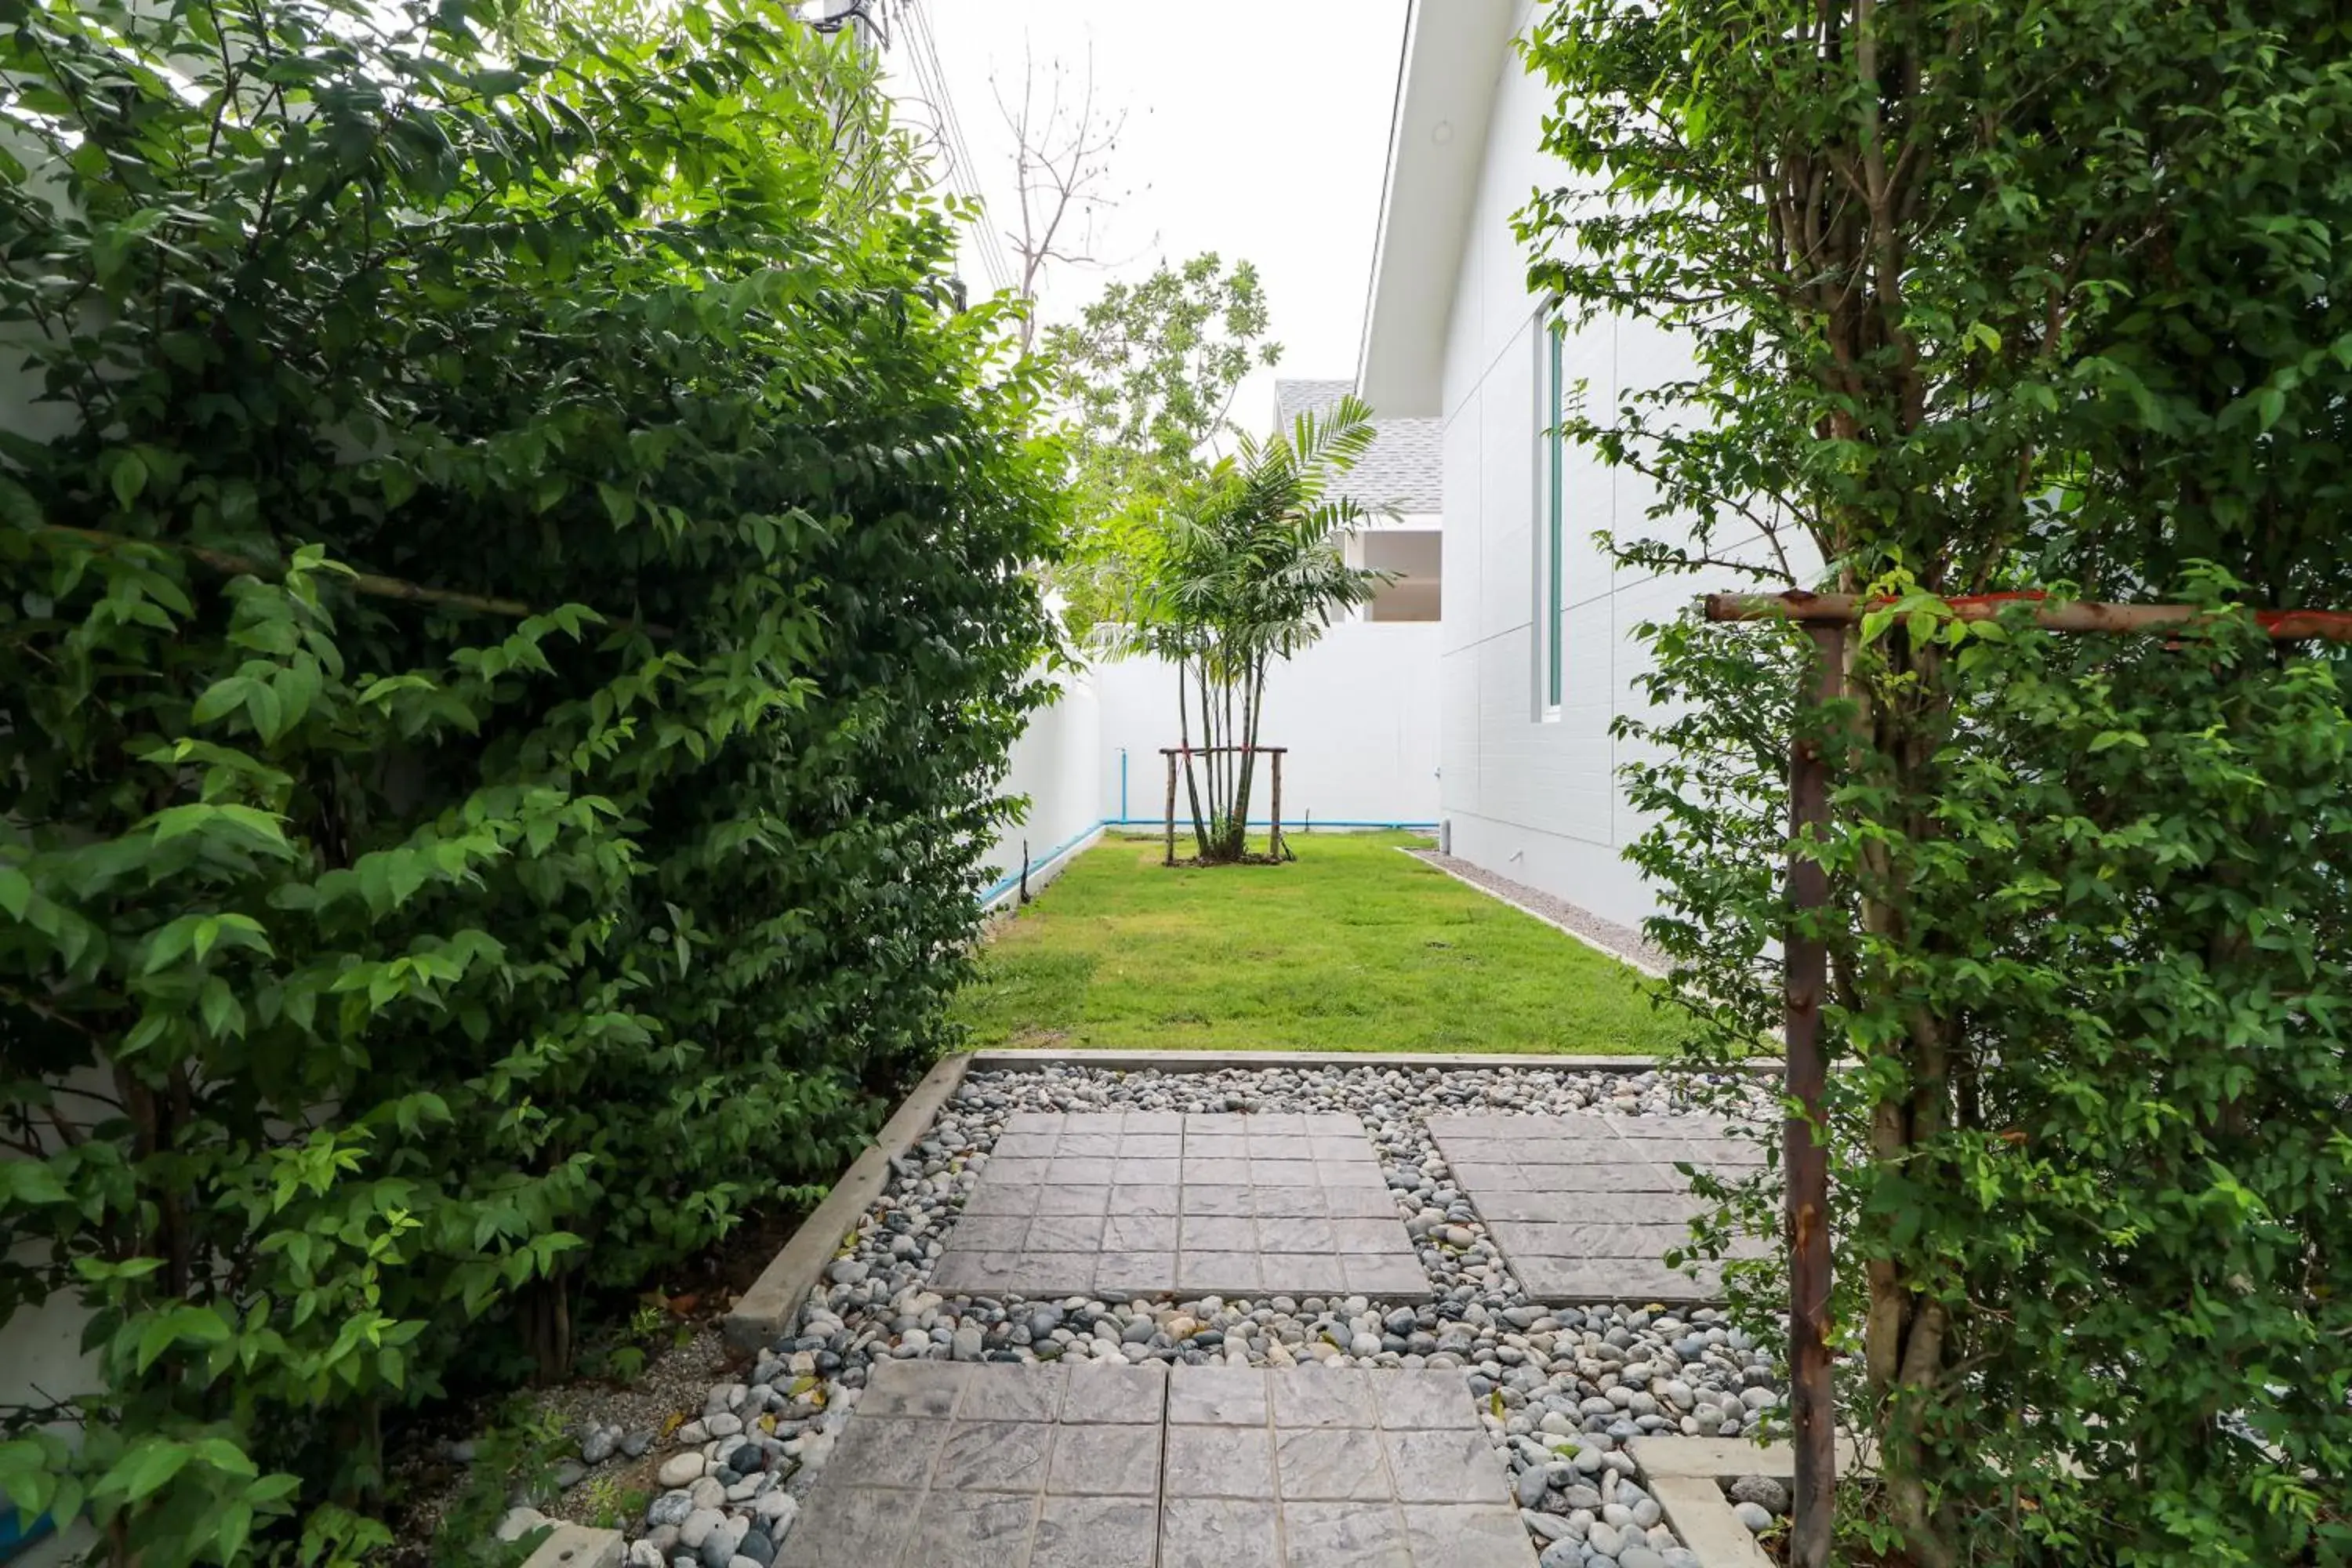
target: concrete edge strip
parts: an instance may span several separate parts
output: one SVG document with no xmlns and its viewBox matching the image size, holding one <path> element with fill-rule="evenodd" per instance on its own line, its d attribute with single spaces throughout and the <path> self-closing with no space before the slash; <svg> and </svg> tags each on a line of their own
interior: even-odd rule
<svg viewBox="0 0 2352 1568">
<path fill-rule="evenodd" d="M 837 1180 L 829 1194 L 800 1225 L 753 1284 L 735 1302 L 721 1322 L 728 1346 L 743 1354 L 755 1354 L 782 1333 L 832 1258 L 841 1240 L 887 1186 L 892 1161 L 902 1156 L 929 1126 L 974 1062 L 974 1057 L 956 1054 L 936 1063 L 880 1131 L 875 1141 Z"/>
<path fill-rule="evenodd" d="M 621 1568 L 625 1553 L 625 1537 L 619 1530 L 598 1529 L 572 1523 L 558 1523 L 527 1559 L 523 1568 Z"/>
<path fill-rule="evenodd" d="M 1646 1482 L 1668 1525 L 1705 1568 L 1772 1568 L 1771 1563 L 1713 1479 L 1683 1476 L 1652 1477 Z"/>
<path fill-rule="evenodd" d="M 1398 852 L 1412 858 L 1419 863 L 1573 939 L 1588 948 L 1654 981 L 1667 978 L 1664 972 L 1633 958 L 1512 898 L 1472 879 L 1453 869 L 1424 858 L 1411 847 L 1398 846 Z"/>
<path fill-rule="evenodd" d="M 1351 1068 L 1460 1070 L 1507 1068 L 1579 1071 L 1680 1071 L 1669 1058 L 1645 1056 L 1468 1053 L 1418 1053 L 1205 1050 L 1079 1050 L 993 1047 L 972 1052 L 970 1058 L 976 1068 L 1034 1071 L 1054 1066 L 1086 1067 L 1115 1071 L 1209 1072 L 1234 1068 Z M 1782 1068 L 1777 1060 L 1767 1060 L 1727 1069 L 1777 1078 Z"/>
</svg>

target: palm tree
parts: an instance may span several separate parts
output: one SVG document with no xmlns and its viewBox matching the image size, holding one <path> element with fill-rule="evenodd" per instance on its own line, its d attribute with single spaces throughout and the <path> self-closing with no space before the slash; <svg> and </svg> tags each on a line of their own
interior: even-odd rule
<svg viewBox="0 0 2352 1568">
<path fill-rule="evenodd" d="M 1302 413 L 1289 433 L 1261 442 L 1244 436 L 1235 457 L 1221 461 L 1167 513 L 1164 541 L 1144 595 L 1145 612 L 1129 639 L 1132 651 L 1157 653 L 1178 665 L 1186 784 L 1199 857 L 1204 864 L 1244 858 L 1266 679 L 1271 665 L 1308 647 L 1344 612 L 1369 600 L 1390 576 L 1347 564 L 1343 540 L 1375 513 L 1334 489 L 1334 481 L 1358 461 L 1375 436 L 1369 406 L 1349 395 L 1322 418 Z M 1197 700 L 1204 753 L 1197 777 L 1191 743 L 1191 712 Z"/>
</svg>

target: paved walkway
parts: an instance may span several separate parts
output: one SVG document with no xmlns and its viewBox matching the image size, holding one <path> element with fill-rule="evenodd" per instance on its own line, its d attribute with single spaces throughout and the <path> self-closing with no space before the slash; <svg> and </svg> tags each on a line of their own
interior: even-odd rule
<svg viewBox="0 0 2352 1568">
<path fill-rule="evenodd" d="M 1515 1499 L 1512 1468 L 1488 1437 L 1465 1370 L 913 1361 L 879 1361 L 772 1568 L 1535 1568 L 1537 1554 L 1518 1506 L 1551 1494 L 1542 1468 Z M 1388 1303 L 1429 1301 L 1437 1294 L 1360 1119 L 1350 1114 L 1126 1112 L 1011 1114 L 946 1241 L 930 1282 L 943 1292 L 1028 1299 L 1352 1297 Z M 1707 1117 L 1432 1115 L 1426 1125 L 1458 1187 L 1532 1299 L 1552 1303 L 1704 1301 L 1717 1290 L 1662 1264 L 1698 1209 L 1677 1166 L 1748 1166 L 1759 1152 Z M 1577 1521 L 1639 1568 L 1664 1561 L 1640 1533 L 1653 1523 L 1595 1495 Z M 1587 1399 L 1582 1418 L 1631 1419 L 1625 1400 Z"/>
<path fill-rule="evenodd" d="M 1639 1300 L 1682 1306 L 1720 1300 L 1720 1269 L 1702 1266 L 1696 1280 L 1661 1261 L 1668 1249 L 1688 1242 L 1690 1223 L 1703 1209 L 1676 1164 L 1742 1174 L 1763 1164 L 1761 1145 L 1730 1137 L 1726 1122 L 1706 1117 L 1521 1116 L 1478 1114 L 1431 1117 L 1427 1126 L 1453 1172 L 1529 1294 L 1546 1301 Z"/>
<path fill-rule="evenodd" d="M 1348 1114 L 1206 1114 L 1100 1112 L 1061 1115 L 1025 1113 L 1011 1116 L 933 1277 L 939 1289 L 1050 1300 L 1060 1297 L 1322 1295 L 1360 1294 L 1395 1301 L 1424 1301 L 1433 1294 L 1360 1121 Z"/>
<path fill-rule="evenodd" d="M 1536 1557 L 1460 1372 L 965 1364 L 910 1361 L 882 1363 L 773 1568 L 1531 1568 Z"/>
</svg>

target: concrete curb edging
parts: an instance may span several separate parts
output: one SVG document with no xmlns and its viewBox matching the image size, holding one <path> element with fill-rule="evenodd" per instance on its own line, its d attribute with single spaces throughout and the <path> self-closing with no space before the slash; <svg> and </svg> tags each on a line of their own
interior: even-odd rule
<svg viewBox="0 0 2352 1568">
<path fill-rule="evenodd" d="M 1785 1441 L 1760 1446 L 1739 1438 L 1634 1437 L 1625 1448 L 1668 1523 L 1706 1568 L 1773 1568 L 1772 1562 L 1738 1516 L 1721 1487 L 1725 1480 L 1756 1475 L 1792 1485 L 1795 1468 L 1793 1448 Z M 1838 1434 L 1838 1467 L 1841 1476 L 1864 1472 L 1858 1451 L 1847 1434 Z"/>
<path fill-rule="evenodd" d="M 599 1529 L 571 1523 L 558 1523 L 527 1559 L 523 1568 L 621 1568 L 625 1553 L 625 1540 L 621 1531 Z"/>
<path fill-rule="evenodd" d="M 1666 1058 L 1627 1055 L 1566 1055 L 1555 1053 L 1422 1053 L 1214 1050 L 1114 1050 L 1109 1049 L 987 1048 L 971 1054 L 974 1067 L 1030 1071 L 1062 1065 L 1120 1071 L 1213 1072 L 1232 1068 L 1360 1068 L 1454 1070 L 1470 1070 L 1505 1068 L 1576 1071 L 1677 1071 Z M 1783 1069 L 1780 1062 L 1768 1059 L 1722 1069 L 1777 1078 Z"/>
<path fill-rule="evenodd" d="M 929 1071 L 877 1134 L 875 1142 L 860 1154 L 721 1321 L 726 1344 L 740 1353 L 754 1355 L 782 1335 L 835 1255 L 839 1243 L 887 1186 L 892 1160 L 902 1157 L 930 1124 L 975 1061 L 971 1054 L 945 1057 Z M 554 1568 L 535 1561 L 529 1568 Z M 593 1565 L 565 1564 L 563 1568 L 590 1568 Z"/>
<path fill-rule="evenodd" d="M 1651 1478 L 1646 1483 L 1666 1522 L 1705 1568 L 1772 1568 L 1772 1563 L 1738 1516 L 1716 1479 L 1688 1477 Z"/>
</svg>

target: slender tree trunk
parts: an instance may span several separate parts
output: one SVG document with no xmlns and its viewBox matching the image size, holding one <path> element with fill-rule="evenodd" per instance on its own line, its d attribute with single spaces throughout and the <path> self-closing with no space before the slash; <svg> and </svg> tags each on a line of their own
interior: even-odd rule
<svg viewBox="0 0 2352 1568">
<path fill-rule="evenodd" d="M 1265 673 L 1264 661 L 1260 658 L 1244 678 L 1239 781 L 1232 853 L 1236 859 L 1246 854 L 1246 821 L 1253 797 Z"/>
<path fill-rule="evenodd" d="M 1197 853 L 1205 843 L 1200 793 L 1193 771 L 1193 760 L 1192 755 L 1186 685 L 1188 672 L 1185 660 L 1179 659 L 1177 669 L 1180 704 L 1180 744 L 1187 794 Z"/>
</svg>

